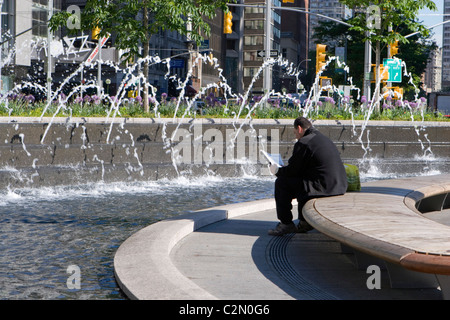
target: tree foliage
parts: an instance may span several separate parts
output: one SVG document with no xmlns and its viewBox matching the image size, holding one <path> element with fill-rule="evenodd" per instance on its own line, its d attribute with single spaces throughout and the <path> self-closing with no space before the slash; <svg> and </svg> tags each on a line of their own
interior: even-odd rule
<svg viewBox="0 0 450 320">
<path fill-rule="evenodd" d="M 378 42 L 385 45 L 393 42 L 397 40 L 402 43 L 408 43 L 406 35 L 399 32 L 404 27 L 414 32 L 418 31 L 421 35 L 425 37 L 429 35 L 429 31 L 417 18 L 418 14 L 421 9 L 427 8 L 431 10 L 437 10 L 436 4 L 430 0 L 340 0 L 340 2 L 350 8 L 355 9 L 356 13 L 354 17 L 347 22 L 353 25 L 352 29 L 366 35 L 369 40 L 374 43 Z M 392 33 L 389 29 L 392 28 Z"/>
<path fill-rule="evenodd" d="M 333 56 L 335 46 L 347 46 L 347 59 L 346 63 L 349 67 L 351 77 L 355 86 L 361 88 L 363 84 L 364 64 L 361 59 L 364 55 L 364 44 L 365 38 L 363 34 L 353 28 L 330 21 L 321 21 L 315 31 L 316 43 L 328 44 L 328 53 Z M 431 52 L 438 47 L 431 39 L 431 34 L 426 35 L 418 34 L 409 38 L 408 43 L 399 44 L 399 53 L 395 56 L 405 62 L 407 70 L 411 75 L 415 84 L 419 84 L 422 75 L 425 70 Z M 414 32 L 405 22 L 397 26 L 396 31 L 401 35 L 407 35 Z M 405 90 L 412 89 L 410 82 L 408 77 L 404 77 L 401 85 Z M 331 69 L 330 71 L 325 71 L 324 75 L 331 76 L 336 80 L 334 74 Z M 387 49 L 381 50 L 381 56 L 387 57 Z M 330 65 L 330 69 L 334 67 Z"/>
<path fill-rule="evenodd" d="M 228 0 L 110 0 L 87 0 L 85 8 L 81 11 L 81 30 L 91 30 L 98 26 L 101 30 L 100 35 L 112 34 L 115 39 L 115 46 L 120 49 L 125 49 L 129 57 L 142 56 L 143 52 L 138 48 L 148 42 L 151 36 L 162 30 L 176 31 L 184 36 L 189 34 L 192 41 L 200 43 L 204 36 L 209 34 L 210 28 L 204 17 L 213 18 L 216 14 L 216 10 L 228 11 L 227 3 L 235 2 Z M 52 17 L 50 27 L 54 30 L 65 26 L 70 16 L 68 12 L 60 12 Z M 191 22 L 192 30 L 187 29 L 187 16 Z M 148 19 L 147 24 L 144 17 L 148 13 Z M 78 32 L 73 29 L 67 32 Z"/>
<path fill-rule="evenodd" d="M 114 47 L 125 50 L 122 58 L 147 57 L 149 53 L 149 41 L 151 36 L 162 30 L 168 30 L 175 31 L 182 35 L 190 36 L 188 40 L 199 44 L 203 37 L 210 34 L 210 27 L 204 18 L 214 18 L 217 10 L 228 11 L 227 3 L 236 1 L 224 0 L 87 0 L 85 8 L 81 11 L 80 30 L 92 30 L 96 27 L 100 29 L 100 37 L 110 33 L 114 39 Z M 66 25 L 71 14 L 62 11 L 51 18 L 50 27 L 54 30 Z M 147 84 L 144 88 L 144 109 L 148 112 L 149 107 L 148 98 L 148 87 Z M 149 61 L 143 61 L 143 75 L 148 77 Z M 68 30 L 72 31 L 77 32 L 77 30 Z"/>
</svg>

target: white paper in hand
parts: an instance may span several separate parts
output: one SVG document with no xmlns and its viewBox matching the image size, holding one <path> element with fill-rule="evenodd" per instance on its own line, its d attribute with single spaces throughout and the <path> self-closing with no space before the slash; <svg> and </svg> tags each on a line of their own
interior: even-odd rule
<svg viewBox="0 0 450 320">
<path fill-rule="evenodd" d="M 261 150 L 262 154 L 263 154 L 270 164 L 275 164 L 279 167 L 285 166 L 284 165 L 284 164 L 280 154 L 270 154 L 263 150 Z"/>
</svg>

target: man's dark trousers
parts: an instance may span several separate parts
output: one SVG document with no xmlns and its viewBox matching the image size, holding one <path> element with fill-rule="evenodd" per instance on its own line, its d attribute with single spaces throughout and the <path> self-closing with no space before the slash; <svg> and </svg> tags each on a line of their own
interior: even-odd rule
<svg viewBox="0 0 450 320">
<path fill-rule="evenodd" d="M 292 223 L 293 219 L 292 208 L 292 200 L 296 198 L 298 202 L 298 219 L 301 221 L 305 221 L 302 213 L 302 209 L 306 202 L 314 197 L 307 196 L 304 187 L 303 183 L 301 179 L 297 177 L 288 177 L 280 176 L 275 181 L 275 199 L 276 203 L 277 217 L 283 224 L 287 224 Z"/>
</svg>

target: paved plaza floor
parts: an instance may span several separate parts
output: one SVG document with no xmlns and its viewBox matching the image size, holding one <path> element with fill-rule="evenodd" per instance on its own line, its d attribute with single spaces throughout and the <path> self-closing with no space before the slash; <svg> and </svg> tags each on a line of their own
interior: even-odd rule
<svg viewBox="0 0 450 320">
<path fill-rule="evenodd" d="M 272 300 L 286 299 L 305 300 L 367 300 L 418 299 L 422 300 L 433 299 L 442 299 L 439 289 L 391 289 L 387 272 L 381 268 L 381 289 L 369 289 L 367 282 L 372 273 L 363 268 L 358 268 L 353 253 L 342 253 L 340 244 L 332 239 L 314 230 L 306 234 L 292 234 L 279 237 L 269 236 L 266 231 L 277 224 L 275 210 L 271 209 L 220 221 L 201 228 L 181 240 L 171 252 L 171 258 L 174 264 L 182 274 L 217 298 L 223 300 L 231 299 Z"/>
</svg>

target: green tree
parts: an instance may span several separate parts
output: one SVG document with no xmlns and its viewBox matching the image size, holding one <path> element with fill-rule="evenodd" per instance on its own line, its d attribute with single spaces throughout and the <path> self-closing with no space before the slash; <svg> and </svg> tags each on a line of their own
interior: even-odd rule
<svg viewBox="0 0 450 320">
<path fill-rule="evenodd" d="M 110 33 L 115 36 L 115 46 L 126 51 L 123 58 L 148 57 L 150 49 L 149 44 L 150 37 L 160 30 L 171 30 L 190 37 L 190 40 L 199 44 L 203 37 L 210 34 L 210 27 L 204 18 L 215 18 L 217 8 L 228 12 L 227 4 L 235 0 L 133 0 L 87 0 L 85 8 L 81 13 L 81 30 L 92 30 L 96 27 L 100 28 L 100 37 Z M 50 27 L 55 30 L 66 25 L 69 14 L 64 11 L 53 16 L 50 22 Z M 144 88 L 144 111 L 149 112 L 148 99 L 148 88 L 147 84 Z M 146 59 L 143 65 L 144 76 L 148 77 L 149 63 Z"/>
<path fill-rule="evenodd" d="M 364 37 L 360 32 L 353 30 L 348 26 L 331 21 L 319 21 L 319 25 L 315 28 L 314 36 L 316 39 L 316 43 L 326 44 L 328 55 L 333 56 L 336 46 L 346 47 L 346 64 L 348 65 L 353 84 L 359 88 L 362 88 L 363 82 L 364 65 L 361 58 L 364 57 Z M 333 77 L 333 83 L 338 83 L 337 80 L 341 80 L 335 77 L 333 64 L 330 64 L 328 70 L 324 70 L 323 76 Z M 314 63 L 309 64 L 314 68 Z M 313 69 L 311 73 L 315 73 Z"/>
<path fill-rule="evenodd" d="M 419 10 L 426 8 L 433 10 L 437 9 L 435 3 L 430 0 L 340 0 L 341 3 L 355 10 L 357 14 L 347 22 L 353 25 L 352 30 L 359 31 L 370 43 L 375 44 L 376 72 L 376 81 L 378 82 L 381 52 L 387 46 L 397 40 L 401 43 L 409 43 L 410 39 L 405 37 L 406 35 L 399 32 L 402 25 L 404 25 L 410 30 L 417 31 L 424 36 L 428 36 L 429 32 L 417 19 Z"/>
<path fill-rule="evenodd" d="M 361 89 L 363 85 L 364 66 L 360 58 L 364 56 L 364 35 L 358 31 L 354 30 L 347 26 L 330 21 L 321 21 L 315 31 L 316 42 L 319 43 L 327 44 L 331 55 L 333 54 L 335 46 L 345 46 L 347 49 L 347 62 L 354 85 Z M 414 84 L 419 84 L 421 76 L 425 70 L 430 54 L 438 46 L 431 40 L 431 35 L 426 36 L 419 33 L 409 38 L 408 43 L 399 44 L 399 53 L 395 56 L 405 62 L 408 73 L 412 74 Z M 400 24 L 396 31 L 401 35 L 408 35 L 414 32 L 405 24 Z M 405 95 L 407 91 L 414 93 L 414 89 L 408 78 L 404 77 L 401 85 L 404 89 Z M 338 83 L 338 80 L 331 69 L 329 73 L 324 73 L 324 75 L 333 77 L 333 83 Z M 388 57 L 386 46 L 381 52 L 381 57 Z"/>
</svg>

